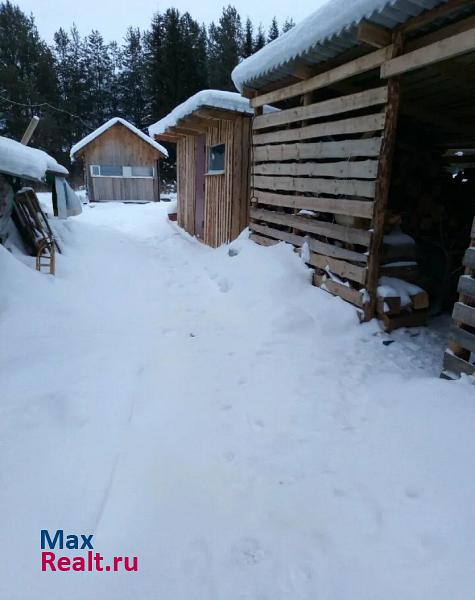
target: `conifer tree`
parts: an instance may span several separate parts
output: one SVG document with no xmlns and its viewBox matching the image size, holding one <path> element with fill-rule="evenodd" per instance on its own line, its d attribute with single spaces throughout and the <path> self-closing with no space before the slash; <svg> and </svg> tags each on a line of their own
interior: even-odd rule
<svg viewBox="0 0 475 600">
<path fill-rule="evenodd" d="M 242 54 L 243 58 L 246 58 L 253 54 L 255 49 L 254 42 L 254 32 L 252 23 L 249 17 L 246 20 L 245 27 L 243 43 Z"/>
<path fill-rule="evenodd" d="M 231 79 L 231 72 L 238 63 L 242 55 L 243 37 L 241 19 L 235 7 L 229 6 L 224 8 L 218 24 L 211 23 L 209 30 L 209 82 L 211 87 L 218 89 L 231 90 L 235 89 Z"/>
<path fill-rule="evenodd" d="M 258 28 L 254 44 L 254 52 L 256 52 L 262 48 L 266 45 L 266 40 L 263 28 L 261 24 L 260 24 Z"/>
<path fill-rule="evenodd" d="M 285 33 L 291 29 L 295 26 L 295 23 L 292 17 L 285 19 L 283 26 L 282 27 L 282 33 Z"/>
<path fill-rule="evenodd" d="M 279 32 L 278 23 L 276 17 L 274 16 L 271 22 L 271 24 L 269 29 L 267 41 L 270 42 L 279 37 Z"/>
<path fill-rule="evenodd" d="M 128 28 L 121 53 L 121 70 L 118 76 L 118 87 L 119 111 L 124 118 L 132 123 L 137 127 L 142 130 L 149 124 L 148 119 L 150 109 L 148 105 L 148 97 L 146 87 L 146 73 L 144 67 L 144 58 L 143 36 L 139 28 Z"/>
</svg>

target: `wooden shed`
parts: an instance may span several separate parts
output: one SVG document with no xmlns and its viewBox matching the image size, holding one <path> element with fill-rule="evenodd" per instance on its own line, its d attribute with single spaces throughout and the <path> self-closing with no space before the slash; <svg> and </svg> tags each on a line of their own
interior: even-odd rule
<svg viewBox="0 0 475 600">
<path fill-rule="evenodd" d="M 235 239 L 249 223 L 249 161 L 251 122 L 253 111 L 248 100 L 236 93 L 213 90 L 199 92 L 177 107 L 167 116 L 150 127 L 149 134 L 158 140 L 176 143 L 177 157 L 178 224 L 191 235 L 195 236 L 208 245 L 215 247 Z"/>
<path fill-rule="evenodd" d="M 455 324 L 444 362 L 444 374 L 474 373 L 475 329 L 474 230 L 472 226 L 475 212 L 475 2 L 471 0 L 333 0 L 320 8 L 300 24 L 236 67 L 232 78 L 254 108 L 250 219 L 253 240 L 266 246 L 285 240 L 298 248 L 308 244 L 310 265 L 315 268 L 314 284 L 356 305 L 364 321 L 378 315 L 388 331 L 400 326 L 422 325 L 429 312 L 453 311 Z M 262 106 L 269 102 L 283 110 L 263 116 Z"/>
<path fill-rule="evenodd" d="M 159 159 L 168 156 L 166 149 L 133 125 L 123 119 L 116 117 L 107 122 L 74 145 L 71 150 L 71 160 L 82 159 L 84 167 L 84 176 L 88 192 L 89 200 L 94 202 L 107 201 L 160 201 L 159 176 Z"/>
</svg>

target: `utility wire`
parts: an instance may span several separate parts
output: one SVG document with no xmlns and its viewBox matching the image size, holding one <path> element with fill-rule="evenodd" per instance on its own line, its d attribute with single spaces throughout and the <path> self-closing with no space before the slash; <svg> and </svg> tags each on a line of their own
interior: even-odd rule
<svg viewBox="0 0 475 600">
<path fill-rule="evenodd" d="M 83 125 L 87 127 L 87 125 L 82 119 L 79 115 L 74 114 L 64 109 L 59 108 L 54 106 L 47 102 L 40 103 L 36 104 L 30 104 L 14 101 L 0 95 L 0 100 L 2 100 L 16 106 L 24 107 L 32 109 L 37 108 L 47 107 L 55 111 L 63 113 L 68 115 L 74 118 L 79 120 Z"/>
</svg>

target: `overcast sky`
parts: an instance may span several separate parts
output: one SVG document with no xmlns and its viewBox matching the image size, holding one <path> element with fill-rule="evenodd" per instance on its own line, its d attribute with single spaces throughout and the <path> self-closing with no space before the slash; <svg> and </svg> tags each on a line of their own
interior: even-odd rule
<svg viewBox="0 0 475 600">
<path fill-rule="evenodd" d="M 68 29 L 75 22 L 81 34 L 86 34 L 92 29 L 98 29 L 106 40 L 121 40 L 129 26 L 148 27 L 152 16 L 157 10 L 163 11 L 170 6 L 176 7 L 182 12 L 189 11 L 195 19 L 207 24 L 218 20 L 223 5 L 234 4 L 244 20 L 248 15 L 255 24 L 262 22 L 266 30 L 274 14 L 281 24 L 290 15 L 297 23 L 314 10 L 322 0 L 301 0 L 297 2 L 290 0 L 240 0 L 220 3 L 210 0 L 175 0 L 171 2 L 152 0 L 13 0 L 13 4 L 18 4 L 25 13 L 33 13 L 40 33 L 48 42 L 52 41 L 54 32 L 61 27 Z"/>
</svg>

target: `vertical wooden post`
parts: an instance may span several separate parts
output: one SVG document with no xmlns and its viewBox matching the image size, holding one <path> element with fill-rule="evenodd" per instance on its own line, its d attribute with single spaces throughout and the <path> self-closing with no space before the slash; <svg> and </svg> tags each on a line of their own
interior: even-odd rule
<svg viewBox="0 0 475 600">
<path fill-rule="evenodd" d="M 369 295 L 369 302 L 364 305 L 364 321 L 368 321 L 376 315 L 377 291 L 384 233 L 384 224 L 391 182 L 392 165 L 396 139 L 397 126 L 400 102 L 400 81 L 396 76 L 388 80 L 388 101 L 386 107 L 386 116 L 379 159 L 378 172 L 376 182 L 373 221 L 372 227 L 373 231 L 369 252 L 366 288 Z M 398 32 L 393 35 L 393 49 L 392 58 L 402 53 L 404 40 L 402 33 Z"/>
</svg>

